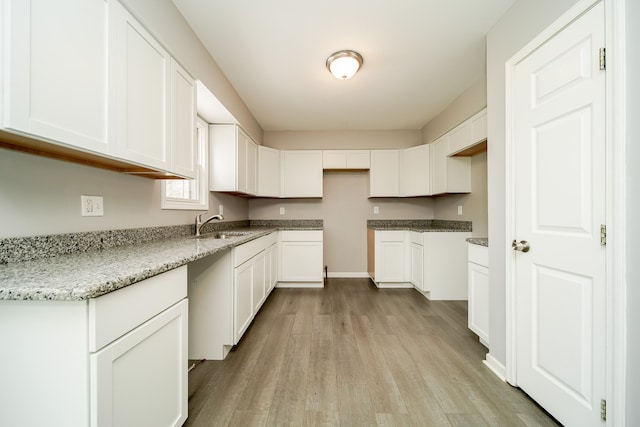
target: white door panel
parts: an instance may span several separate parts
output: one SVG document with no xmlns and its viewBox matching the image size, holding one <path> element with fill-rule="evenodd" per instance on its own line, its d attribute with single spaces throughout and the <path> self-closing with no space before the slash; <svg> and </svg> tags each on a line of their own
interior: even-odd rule
<svg viewBox="0 0 640 427">
<path fill-rule="evenodd" d="M 517 384 L 564 425 L 600 426 L 600 400 L 605 398 L 605 354 L 606 350 L 605 323 L 606 291 L 605 286 L 605 250 L 599 239 L 600 224 L 605 224 L 605 75 L 599 68 L 599 49 L 604 46 L 604 5 L 600 3 L 553 37 L 515 66 L 514 85 L 515 239 L 528 241 L 530 252 L 514 252 L 513 257 L 516 285 L 517 340 L 516 369 Z"/>
</svg>

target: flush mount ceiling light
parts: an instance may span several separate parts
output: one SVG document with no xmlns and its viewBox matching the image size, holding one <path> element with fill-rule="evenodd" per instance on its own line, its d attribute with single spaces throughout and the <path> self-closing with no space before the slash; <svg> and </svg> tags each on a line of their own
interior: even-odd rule
<svg viewBox="0 0 640 427">
<path fill-rule="evenodd" d="M 351 50 L 343 50 L 336 52 L 329 56 L 326 62 L 327 69 L 337 78 L 341 80 L 345 80 L 351 78 L 359 70 L 363 63 L 363 57 L 358 53 Z"/>
</svg>

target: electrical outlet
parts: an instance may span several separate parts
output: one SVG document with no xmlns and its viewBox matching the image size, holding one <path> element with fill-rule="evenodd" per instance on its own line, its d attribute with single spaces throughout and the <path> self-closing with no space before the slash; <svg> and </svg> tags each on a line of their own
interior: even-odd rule
<svg viewBox="0 0 640 427">
<path fill-rule="evenodd" d="M 219 215 L 223 215 L 223 206 L 221 203 L 219 206 Z"/>
<path fill-rule="evenodd" d="M 104 216 L 103 203 L 103 196 L 89 196 L 81 195 L 81 216 Z"/>
<path fill-rule="evenodd" d="M 373 213 L 375 214 L 379 214 L 379 208 L 378 206 L 374 206 L 373 209 Z"/>
<path fill-rule="evenodd" d="M 458 205 L 458 215 L 463 215 L 463 207 L 462 205 Z"/>
<path fill-rule="evenodd" d="M 285 207 L 280 207 L 279 210 L 280 215 L 284 215 L 285 213 Z"/>
</svg>

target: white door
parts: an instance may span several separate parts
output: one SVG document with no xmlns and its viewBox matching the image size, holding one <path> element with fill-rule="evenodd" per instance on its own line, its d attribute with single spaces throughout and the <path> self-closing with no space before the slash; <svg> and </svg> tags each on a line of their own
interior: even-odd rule
<svg viewBox="0 0 640 427">
<path fill-rule="evenodd" d="M 599 50 L 604 47 L 604 6 L 601 2 L 554 36 L 515 66 L 514 108 L 515 212 L 515 240 L 529 242 L 529 252 L 513 250 L 516 296 L 517 384 L 566 426 L 601 426 L 600 403 L 605 397 L 606 366 L 605 353 L 605 250 L 600 241 L 600 225 L 605 223 L 605 75 L 599 66 Z"/>
</svg>

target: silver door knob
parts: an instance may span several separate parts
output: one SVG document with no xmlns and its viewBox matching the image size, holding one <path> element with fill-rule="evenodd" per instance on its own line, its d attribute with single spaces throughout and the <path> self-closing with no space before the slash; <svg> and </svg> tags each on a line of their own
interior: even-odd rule
<svg viewBox="0 0 640 427">
<path fill-rule="evenodd" d="M 515 240 L 513 240 L 512 245 L 512 249 L 516 251 L 527 252 L 530 250 L 530 244 L 526 241 L 522 241 L 518 242 Z"/>
</svg>

